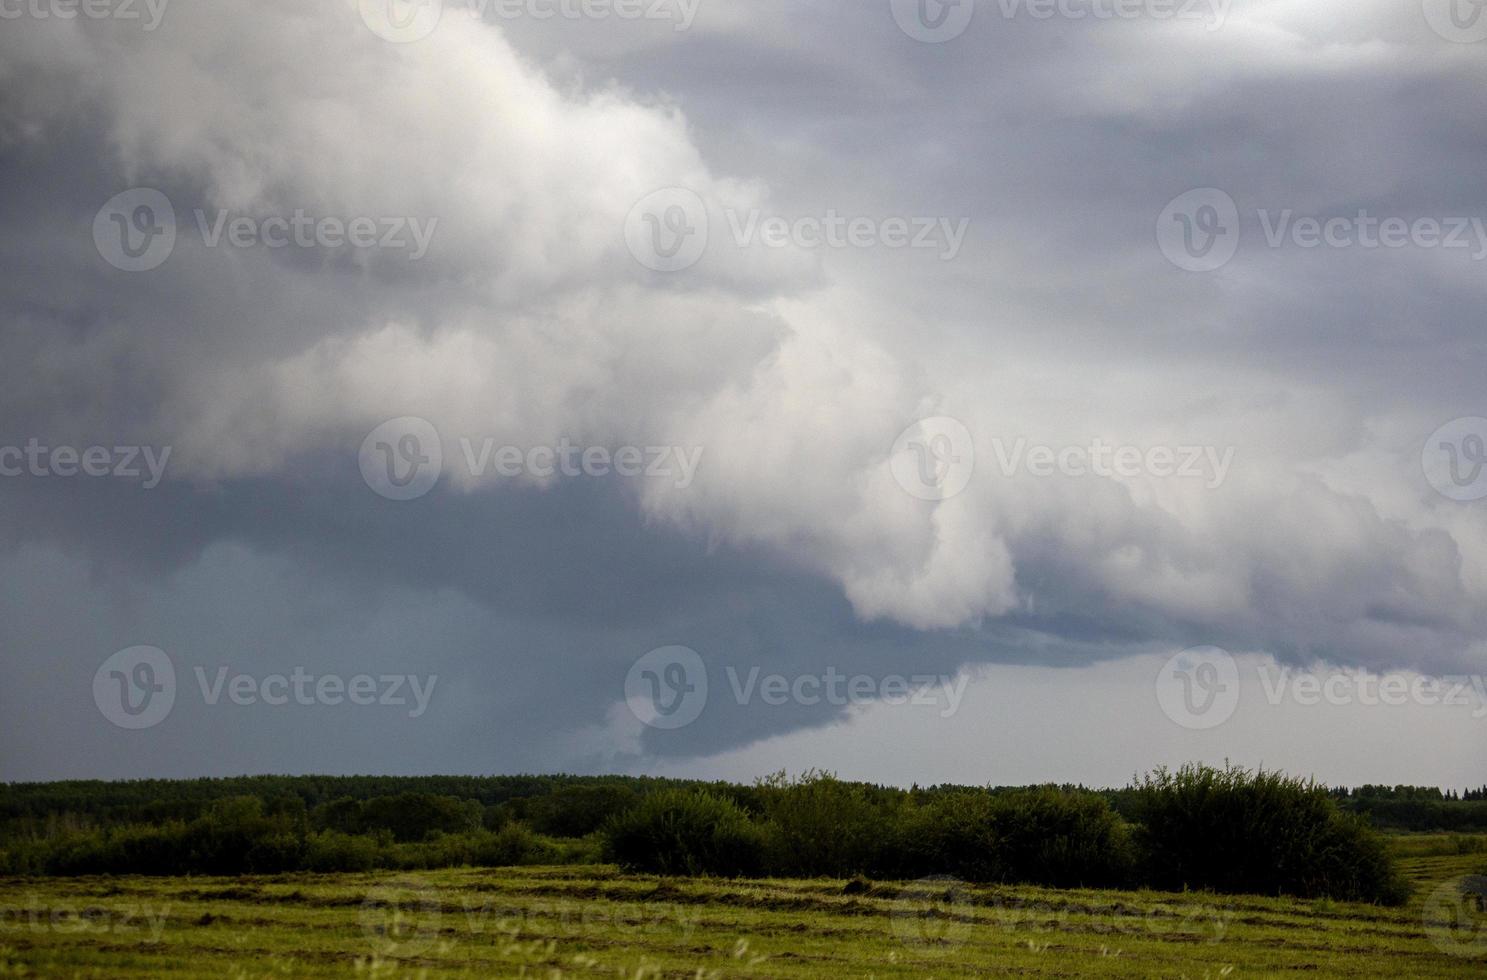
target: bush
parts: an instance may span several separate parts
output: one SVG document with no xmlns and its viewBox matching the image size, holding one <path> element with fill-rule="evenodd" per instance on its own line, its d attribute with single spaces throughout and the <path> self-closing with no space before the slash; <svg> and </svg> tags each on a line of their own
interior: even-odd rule
<svg viewBox="0 0 1487 980">
<path fill-rule="evenodd" d="M 305 856 L 305 869 L 314 872 L 364 872 L 379 867 L 380 854 L 377 840 L 367 836 L 346 834 L 338 831 L 324 831 L 313 835 L 308 839 Z"/>
<path fill-rule="evenodd" d="M 646 796 L 635 808 L 611 818 L 603 829 L 605 857 L 627 870 L 670 875 L 699 875 L 738 876 L 759 874 L 764 867 L 765 833 L 732 802 L 703 791 L 665 790 Z"/>
<path fill-rule="evenodd" d="M 1130 883 L 1135 861 L 1129 829 L 1103 798 L 1092 794 L 1045 788 L 993 794 L 967 791 L 938 795 L 904 816 L 895 835 L 895 864 L 888 869 L 901 878 L 951 874 L 966 881 L 1039 884 L 1061 887 L 1119 886 Z"/>
<path fill-rule="evenodd" d="M 585 786 L 560 787 L 548 795 L 527 801 L 526 820 L 539 833 L 562 837 L 579 838 L 598 831 L 609 818 L 625 812 L 637 804 L 639 796 L 632 788 L 622 785 Z"/>
<path fill-rule="evenodd" d="M 1409 889 L 1397 871 L 1382 838 L 1359 817 L 1341 812 L 1325 787 L 1273 773 L 1251 772 L 1235 767 L 1186 766 L 1174 772 L 1159 768 L 1137 787 L 1136 806 L 1144 879 L 1154 887 L 1169 889 L 1208 889 L 1220 892 L 1319 897 L 1397 905 L 1407 900 Z"/>
<path fill-rule="evenodd" d="M 347 834 L 361 834 L 383 830 L 391 832 L 395 840 L 402 842 L 423 841 L 436 834 L 457 834 L 479 829 L 483 824 L 484 808 L 477 802 L 425 793 L 405 793 L 360 801 L 349 798 L 340 798 L 317 807 L 310 820 L 317 829 L 336 831 Z"/>
<path fill-rule="evenodd" d="M 866 786 L 842 782 L 830 773 L 810 771 L 792 783 L 782 772 L 761 783 L 769 846 L 767 861 L 771 874 L 846 877 L 878 868 L 885 827 L 894 818 L 867 798 Z"/>
</svg>

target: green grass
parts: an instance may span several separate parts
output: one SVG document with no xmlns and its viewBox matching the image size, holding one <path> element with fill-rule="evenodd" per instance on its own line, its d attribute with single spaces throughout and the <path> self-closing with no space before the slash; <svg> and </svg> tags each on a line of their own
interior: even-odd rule
<svg viewBox="0 0 1487 980">
<path fill-rule="evenodd" d="M 1399 841 L 1399 850 L 1441 851 L 1402 858 L 1403 869 L 1422 889 L 1410 905 L 1399 909 L 1275 898 L 957 885 L 952 882 L 735 881 L 626 875 L 604 866 L 236 878 L 138 878 L 8 879 L 0 882 L 0 976 L 69 977 L 488 977 L 940 977 L 988 975 L 1218 978 L 1303 972 L 1308 977 L 1480 977 L 1487 973 L 1487 916 L 1450 924 L 1437 890 L 1449 880 L 1484 869 L 1484 855 L 1447 853 L 1413 838 Z"/>
</svg>

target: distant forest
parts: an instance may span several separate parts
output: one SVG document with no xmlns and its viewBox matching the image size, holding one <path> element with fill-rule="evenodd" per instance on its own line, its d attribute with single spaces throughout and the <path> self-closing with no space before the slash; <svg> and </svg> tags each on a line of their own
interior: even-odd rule
<svg viewBox="0 0 1487 980">
<path fill-rule="evenodd" d="M 761 809 L 764 786 L 624 776 L 512 775 L 506 776 L 259 776 L 182 780 L 85 781 L 0 784 L 0 841 L 65 819 L 96 827 L 192 820 L 203 815 L 213 802 L 238 797 L 256 797 L 271 811 L 317 812 L 335 822 L 326 805 L 347 800 L 359 802 L 410 795 L 445 797 L 479 808 L 479 824 L 489 829 L 520 820 L 536 832 L 561 837 L 580 837 L 595 830 L 608 815 L 645 795 L 662 789 L 702 789 L 729 799 L 750 812 Z M 1331 788 L 1327 790 L 1343 811 L 1357 813 L 1383 831 L 1487 833 L 1487 786 L 1457 792 L 1430 787 L 1366 785 L 1355 788 Z M 1021 787 L 976 787 L 948 784 L 907 789 L 860 784 L 870 795 L 919 798 L 965 791 L 1009 793 Z M 1136 786 L 1105 790 L 1065 784 L 1058 789 L 1103 796 L 1117 813 L 1129 818 L 1136 803 Z"/>
<path fill-rule="evenodd" d="M 461 777 L 282 777 L 19 784 L 0 785 L 0 875 L 225 875 L 608 863 L 633 871 L 669 875 L 912 879 L 946 875 L 969 881 L 1290 895 L 1399 905 L 1410 892 L 1380 831 L 1448 833 L 1462 853 L 1480 853 L 1484 842 L 1467 834 L 1487 832 L 1487 787 L 1460 793 L 1404 786 L 1335 789 L 1274 773 L 1189 765 L 1175 771 L 1159 769 L 1120 789 L 1092 790 L 1081 786 L 987 787 L 940 785 L 907 789 L 843 781 L 828 773 L 776 774 L 749 785 L 633 777 L 519 776 Z"/>
</svg>

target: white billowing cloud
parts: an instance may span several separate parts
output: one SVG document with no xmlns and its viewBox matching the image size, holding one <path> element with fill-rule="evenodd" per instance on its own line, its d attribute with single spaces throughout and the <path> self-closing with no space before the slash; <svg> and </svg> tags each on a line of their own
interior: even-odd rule
<svg viewBox="0 0 1487 980">
<path fill-rule="evenodd" d="M 770 199 L 761 183 L 721 175 L 725 161 L 707 161 L 677 107 L 621 90 L 563 93 L 487 24 L 454 16 L 419 44 L 385 44 L 342 6 L 274 2 L 179 5 L 158 34 L 72 23 L 28 24 L 27 41 L 0 40 L 13 72 L 64 73 L 101 109 L 124 178 L 198 188 L 202 205 L 253 214 L 404 215 L 439 219 L 432 251 L 416 267 L 388 257 L 312 278 L 283 257 L 182 244 L 160 277 L 162 295 L 216 297 L 195 315 L 187 356 L 171 353 L 180 323 L 132 335 L 125 349 L 160 373 L 153 437 L 177 445 L 178 474 L 205 479 L 276 475 L 298 454 L 352 451 L 370 427 L 401 414 L 432 419 L 452 457 L 462 436 L 528 447 L 567 437 L 586 445 L 663 444 L 705 449 L 695 484 L 643 483 L 639 504 L 646 516 L 709 539 L 762 548 L 834 579 L 860 615 L 932 630 L 957 627 L 1012 613 L 1090 618 L 1127 613 L 1303 652 L 1446 665 L 1482 626 L 1484 520 L 1428 502 L 1414 483 L 1407 426 L 1349 482 L 1344 476 L 1365 438 L 1354 401 L 1325 389 L 1288 397 L 1286 382 L 1213 366 L 1201 381 L 1063 351 L 1042 361 L 989 352 L 924 359 L 911 330 L 867 321 L 895 309 L 894 283 L 855 278 L 816 292 L 816 260 L 793 250 L 731 248 L 721 209 L 745 212 Z M 1062 479 L 998 473 L 993 439 L 1073 446 L 1101 433 L 1122 444 L 1235 446 L 1239 457 L 1222 487 L 1151 477 Z M 696 269 L 670 277 L 645 270 L 627 253 L 621 228 L 632 205 L 652 190 L 688 186 L 712 203 L 717 240 Z M 903 493 L 885 466 L 894 437 L 915 419 L 943 413 L 963 419 L 977 440 L 978 477 L 964 494 L 933 504 Z M 1125 53 L 1173 69 L 1124 86 L 1110 112 L 1139 115 L 1162 107 L 1163 92 L 1203 99 L 1197 40 L 1181 59 Z M 38 97 L 7 105 L 8 130 L 44 135 L 77 108 L 72 102 Z M 1395 54 L 1366 39 L 1322 58 L 1327 70 L 1386 70 Z M 1234 23 L 1241 46 L 1264 46 L 1279 21 Z M 316 316 L 252 343 L 241 334 L 298 314 L 301 303 Z M 1285 63 L 1252 70 L 1294 73 L 1303 43 L 1297 26 L 1280 49 Z M 455 468 L 449 478 L 460 492 L 496 492 Z M 1114 90 L 1090 78 L 1067 98 Z M 119 358 L 118 348 L 101 344 L 96 364 Z M 1117 36 L 1160 41 L 1162 28 Z"/>
</svg>

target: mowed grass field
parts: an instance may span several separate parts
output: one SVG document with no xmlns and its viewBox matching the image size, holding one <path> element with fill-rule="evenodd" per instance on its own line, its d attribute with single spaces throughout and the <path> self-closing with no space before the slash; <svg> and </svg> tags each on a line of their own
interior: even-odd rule
<svg viewBox="0 0 1487 980">
<path fill-rule="evenodd" d="M 1400 848 L 1405 869 L 1421 888 L 1411 905 L 1397 909 L 1270 898 L 964 885 L 953 881 L 885 882 L 660 879 L 593 867 L 504 869 L 236 878 L 128 878 L 12 879 L 0 881 L 0 976 L 57 977 L 625 977 L 945 977 L 986 975 L 1218 978 L 1291 974 L 1313 977 L 1487 977 L 1487 916 L 1463 912 L 1444 885 L 1482 868 L 1484 854 L 1457 855 L 1418 837 Z"/>
</svg>

